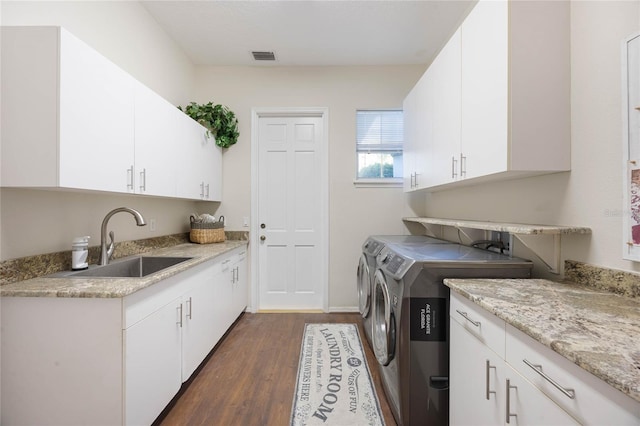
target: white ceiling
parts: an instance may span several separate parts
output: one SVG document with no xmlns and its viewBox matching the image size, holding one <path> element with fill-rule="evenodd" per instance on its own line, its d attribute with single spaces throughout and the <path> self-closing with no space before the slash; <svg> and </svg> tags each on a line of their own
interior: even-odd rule
<svg viewBox="0 0 640 426">
<path fill-rule="evenodd" d="M 300 66 L 428 64 L 450 37 L 476 0 L 355 0 L 252 0 L 164 1 L 140 1 L 146 9 L 181 47 L 196 65 L 253 65 Z M 255 50 L 275 52 L 277 62 L 255 62 L 251 54 Z"/>
</svg>

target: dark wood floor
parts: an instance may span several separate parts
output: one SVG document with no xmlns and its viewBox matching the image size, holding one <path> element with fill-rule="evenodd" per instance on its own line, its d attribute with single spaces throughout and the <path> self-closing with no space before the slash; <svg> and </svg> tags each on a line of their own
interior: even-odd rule
<svg viewBox="0 0 640 426">
<path fill-rule="evenodd" d="M 388 426 L 396 426 L 381 386 L 375 358 L 365 339 L 359 314 L 268 313 L 260 314 L 245 313 L 207 359 L 193 378 L 185 385 L 180 393 L 154 424 L 164 426 L 185 425 L 230 426 L 234 425 L 251 426 L 276 426 L 289 424 L 300 350 L 305 323 L 354 323 L 358 324 L 385 421 Z"/>
</svg>

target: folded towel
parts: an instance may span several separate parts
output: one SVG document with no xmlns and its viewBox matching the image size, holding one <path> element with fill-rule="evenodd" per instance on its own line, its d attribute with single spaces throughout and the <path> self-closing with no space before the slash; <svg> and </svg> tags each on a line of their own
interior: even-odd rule
<svg viewBox="0 0 640 426">
<path fill-rule="evenodd" d="M 217 221 L 216 220 L 215 216 L 209 214 L 205 214 L 199 215 L 196 213 L 190 215 L 190 218 L 191 222 L 196 223 L 214 223 Z"/>
</svg>

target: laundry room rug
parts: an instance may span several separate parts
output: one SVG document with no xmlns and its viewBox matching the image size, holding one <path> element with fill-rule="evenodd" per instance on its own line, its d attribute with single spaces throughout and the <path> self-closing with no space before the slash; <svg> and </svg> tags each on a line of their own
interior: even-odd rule
<svg viewBox="0 0 640 426">
<path fill-rule="evenodd" d="M 314 425 L 352 426 L 359 425 L 384 426 L 384 421 L 366 360 L 357 326 L 353 324 L 306 324 L 302 344 L 291 418 L 291 426 Z"/>
</svg>

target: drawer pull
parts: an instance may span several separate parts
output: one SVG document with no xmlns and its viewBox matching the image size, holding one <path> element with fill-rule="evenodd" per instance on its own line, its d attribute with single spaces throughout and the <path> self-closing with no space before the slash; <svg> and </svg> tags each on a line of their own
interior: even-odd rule
<svg viewBox="0 0 640 426">
<path fill-rule="evenodd" d="M 479 327 L 480 327 L 481 323 L 479 321 L 475 321 L 469 318 L 468 314 L 459 310 L 457 310 L 455 311 L 468 321 L 472 323 L 474 326 Z"/>
<path fill-rule="evenodd" d="M 542 365 L 535 365 L 530 362 L 526 359 L 523 359 L 523 362 L 555 387 L 560 391 L 566 396 L 571 399 L 575 399 L 575 389 L 564 388 L 551 378 L 542 371 Z"/>
<path fill-rule="evenodd" d="M 512 414 L 511 412 L 510 401 L 511 403 L 510 394 L 510 390 L 512 389 L 516 389 L 517 391 L 517 386 L 512 386 L 510 383 L 510 379 L 506 379 L 506 423 L 510 425 L 510 418 L 513 417 L 517 417 L 517 414 Z"/>
<path fill-rule="evenodd" d="M 491 391 L 490 388 L 490 369 L 496 369 L 496 366 L 490 366 L 490 362 L 487 358 L 486 363 L 486 400 L 490 400 L 490 395 L 492 394 L 496 395 L 496 391 Z"/>
<path fill-rule="evenodd" d="M 177 312 L 179 319 L 176 323 L 181 329 L 183 326 L 183 322 L 182 318 L 183 314 L 183 309 L 182 304 L 179 304 L 176 309 L 177 309 Z"/>
</svg>

